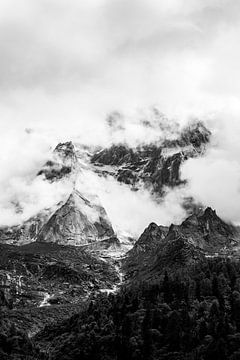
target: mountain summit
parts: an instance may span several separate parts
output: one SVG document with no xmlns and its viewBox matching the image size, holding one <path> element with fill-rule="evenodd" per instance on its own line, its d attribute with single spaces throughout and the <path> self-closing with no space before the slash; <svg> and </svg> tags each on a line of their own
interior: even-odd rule
<svg viewBox="0 0 240 360">
<path fill-rule="evenodd" d="M 109 237 L 114 236 L 114 232 L 105 210 L 101 205 L 97 205 L 91 202 L 83 196 L 76 190 L 74 190 L 69 197 L 66 203 L 55 212 L 41 230 L 37 238 L 37 241 L 44 242 L 53 242 L 64 245 L 85 245 L 96 241 L 105 239 Z"/>
<path fill-rule="evenodd" d="M 72 141 L 63 143 L 59 143 L 56 147 L 53 152 L 52 159 L 46 162 L 42 169 L 37 174 L 44 176 L 46 180 L 50 181 L 54 181 L 62 179 L 63 177 L 73 175 L 73 172 L 77 170 L 78 166 L 78 163 L 75 148 Z"/>
<path fill-rule="evenodd" d="M 239 228 L 222 220 L 212 208 L 208 207 L 204 211 L 202 210 L 198 213 L 190 216 L 179 225 L 172 225 L 168 228 L 151 223 L 145 230 L 133 247 L 128 253 L 124 262 L 124 266 L 128 277 L 137 277 L 144 273 L 153 274 L 165 268 L 177 269 L 182 268 L 202 260 L 206 257 L 227 256 L 239 248 L 240 236 L 240 232 Z"/>
<path fill-rule="evenodd" d="M 173 188 L 185 183 L 181 178 L 180 173 L 180 165 L 189 158 L 201 156 L 203 154 L 210 139 L 211 134 L 201 121 L 196 121 L 182 129 L 181 132 L 174 129 L 170 137 L 166 137 L 163 132 L 163 137 L 151 144 L 143 144 L 132 148 L 124 143 L 115 144 L 94 153 L 91 158 L 91 163 L 97 168 L 100 175 L 104 175 L 114 176 L 118 181 L 126 184 L 137 190 L 142 184 L 153 192 L 157 196 L 164 194 L 164 187 L 169 187 Z"/>
</svg>

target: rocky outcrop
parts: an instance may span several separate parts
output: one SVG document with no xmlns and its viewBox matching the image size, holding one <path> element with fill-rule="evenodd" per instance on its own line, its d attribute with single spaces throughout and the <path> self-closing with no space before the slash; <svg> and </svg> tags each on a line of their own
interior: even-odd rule
<svg viewBox="0 0 240 360">
<path fill-rule="evenodd" d="M 135 256 L 143 252 L 146 253 L 146 252 L 155 251 L 156 247 L 158 247 L 160 243 L 165 237 L 168 231 L 168 227 L 160 226 L 154 223 L 151 223 L 144 231 L 143 233 L 134 245 L 133 249 L 129 250 L 128 256 Z"/>
<path fill-rule="evenodd" d="M 91 161 L 95 166 L 100 175 L 113 175 L 119 181 L 130 185 L 136 189 L 143 183 L 155 193 L 161 196 L 164 191 L 164 187 L 175 187 L 185 183 L 180 176 L 180 167 L 182 163 L 190 157 L 200 156 L 204 151 L 207 143 L 209 142 L 211 133 L 206 128 L 203 123 L 199 121 L 191 124 L 184 128 L 182 132 L 178 132 L 169 139 L 160 139 L 158 143 L 132 148 L 124 144 L 113 145 L 110 147 L 97 152 L 92 156 Z"/>
<path fill-rule="evenodd" d="M 234 256 L 234 253 L 238 248 L 240 240 L 240 232 L 239 228 L 220 219 L 214 210 L 208 207 L 204 211 L 202 210 L 197 214 L 192 215 L 185 220 L 179 225 L 171 225 L 168 229 L 152 223 L 144 232 L 134 246 L 133 249 L 128 252 L 126 260 L 124 262 L 124 267 L 128 277 L 133 277 L 146 276 L 143 274 L 156 274 L 166 268 L 171 268 L 172 270 L 181 269 L 187 269 L 187 267 L 197 262 L 202 261 L 207 257 L 224 256 Z"/>
<path fill-rule="evenodd" d="M 148 268 L 151 261 L 155 256 L 157 250 L 160 244 L 164 239 L 168 231 L 168 227 L 160 226 L 152 222 L 144 231 L 143 233 L 136 242 L 131 250 L 127 253 L 126 257 L 123 262 L 123 266 L 125 270 L 129 277 L 135 276 L 141 269 Z"/>
<path fill-rule="evenodd" d="M 51 209 L 45 209 L 43 210 L 35 216 L 31 218 L 19 225 L 13 226 L 6 226 L 0 227 L 0 243 L 5 244 L 11 244 L 20 245 L 29 243 L 35 241 L 39 232 L 44 224 L 47 222 L 50 216 L 56 209 L 56 206 Z"/>
<path fill-rule="evenodd" d="M 178 237 L 173 239 L 171 243 L 167 242 L 161 251 L 159 256 L 154 264 L 154 267 L 165 268 L 170 268 L 177 269 L 183 267 L 183 268 L 189 265 L 191 265 L 199 261 L 204 259 L 204 254 L 191 243 L 187 238 L 182 237 Z"/>
<path fill-rule="evenodd" d="M 29 243 L 35 241 L 50 241 L 65 244 L 83 245 L 114 236 L 114 232 L 103 207 L 98 205 L 97 195 L 91 202 L 85 198 L 77 191 L 73 190 L 65 204 L 63 203 L 54 204 L 51 208 L 45 209 L 21 224 L 14 226 L 4 226 L 0 227 L 0 243 L 20 245 Z M 63 180 L 69 184 L 68 188 L 74 190 L 76 179 L 81 169 L 78 159 L 79 154 L 72 142 L 67 142 L 58 144 L 53 153 L 53 159 L 47 162 L 38 174 L 42 176 L 44 181 L 54 182 Z"/>
<path fill-rule="evenodd" d="M 58 245 L 54 243 L 43 243 L 33 242 L 33 243 L 21 246 L 0 245 L 0 306 L 11 306 L 16 307 L 39 306 L 48 295 L 49 300 L 53 296 L 61 299 L 61 303 L 80 303 L 89 296 L 97 293 L 103 288 L 112 288 L 118 281 L 118 275 L 114 265 L 82 247 Z M 45 305 L 48 305 L 46 300 Z"/>
<path fill-rule="evenodd" d="M 77 158 L 74 146 L 71 141 L 64 143 L 59 143 L 56 147 L 53 152 L 53 156 L 51 160 L 47 161 L 43 168 L 38 172 L 38 175 L 44 176 L 46 180 L 50 181 L 54 181 L 59 180 L 67 176 L 73 175 L 74 171 L 76 171 L 78 166 L 77 165 Z"/>
<path fill-rule="evenodd" d="M 217 212 L 209 207 L 204 210 L 201 210 L 198 214 L 194 214 L 190 216 L 179 225 L 171 225 L 168 233 L 162 244 L 169 243 L 178 238 L 187 239 L 188 243 L 193 245 L 196 248 L 198 248 L 205 252 L 209 253 L 213 253 L 218 252 L 223 250 L 227 247 L 228 251 L 229 250 L 233 249 L 236 244 L 240 241 L 240 233 L 239 228 L 231 224 L 225 222 L 215 213 Z"/>
<path fill-rule="evenodd" d="M 208 207 L 204 211 L 200 211 L 198 214 L 194 214 L 187 218 L 178 228 L 178 230 L 192 241 L 194 245 L 199 247 L 207 251 L 218 251 L 225 247 L 232 248 L 239 241 L 240 235 L 239 228 L 230 224 L 225 222 L 217 216 L 216 211 Z"/>
<path fill-rule="evenodd" d="M 114 236 L 114 232 L 107 216 L 106 212 L 102 206 L 91 202 L 80 194 L 77 190 L 74 190 L 68 199 L 67 202 L 54 213 L 49 220 L 43 227 L 37 237 L 37 241 L 42 242 L 52 242 L 64 245 L 84 245 Z"/>
<path fill-rule="evenodd" d="M 153 268 L 158 271 L 167 268 L 175 269 L 184 268 L 187 266 L 204 259 L 204 253 L 193 241 L 191 237 L 184 236 L 179 230 L 177 226 L 172 225 L 169 229 L 169 231 L 167 235 L 163 241 L 158 247 L 154 258 L 152 263 Z"/>
<path fill-rule="evenodd" d="M 182 147 L 186 146 L 191 145 L 196 149 L 197 149 L 201 148 L 203 144 L 207 144 L 208 143 L 210 139 L 211 133 L 205 126 L 201 121 L 193 121 L 185 127 L 183 129 L 180 134 L 179 139 L 175 140 L 178 146 Z"/>
</svg>

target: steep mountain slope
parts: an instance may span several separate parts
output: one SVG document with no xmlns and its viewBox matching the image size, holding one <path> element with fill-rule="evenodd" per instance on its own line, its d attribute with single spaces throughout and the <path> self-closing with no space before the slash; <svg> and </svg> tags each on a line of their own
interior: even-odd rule
<svg viewBox="0 0 240 360">
<path fill-rule="evenodd" d="M 225 222 L 217 216 L 216 211 L 209 207 L 202 211 L 198 214 L 195 214 L 187 218 L 181 225 L 178 229 L 187 237 L 191 237 L 195 245 L 205 250 L 209 251 L 213 250 L 218 251 L 226 247 L 231 248 L 238 242 L 240 234 L 239 232 L 239 228 Z"/>
<path fill-rule="evenodd" d="M 208 207 L 204 211 L 200 211 L 198 215 L 192 215 L 185 220 L 179 225 L 172 225 L 167 229 L 155 224 L 150 224 L 135 244 L 132 250 L 129 251 L 124 262 L 124 268 L 128 278 L 151 276 L 155 276 L 165 268 L 170 268 L 174 270 L 181 268 L 185 268 L 190 265 L 204 260 L 205 257 L 226 256 L 237 255 L 240 241 L 240 228 L 227 223 L 218 217 L 215 211 Z"/>
<path fill-rule="evenodd" d="M 52 243 L 32 243 L 26 245 L 20 246 L 0 245 L 0 292 L 2 299 L 2 304 L 8 307 L 45 306 L 52 304 L 72 304 L 81 303 L 82 301 L 106 288 L 111 289 L 119 280 L 115 267 L 115 259 L 108 262 L 81 247 L 59 245 Z"/>
<path fill-rule="evenodd" d="M 52 208 L 48 209 L 44 209 L 39 213 L 21 224 L 14 226 L 4 226 L 0 227 L 0 243 L 5 244 L 11 244 L 20 245 L 29 243 L 36 240 L 38 234 L 43 225 L 46 223 L 51 215 L 57 208 L 57 205 Z M 58 204 L 59 207 L 62 204 Z"/>
<path fill-rule="evenodd" d="M 168 227 L 160 226 L 156 225 L 155 223 L 151 223 L 144 231 L 142 235 L 140 237 L 136 242 L 133 248 L 129 251 L 128 255 L 135 256 L 143 252 L 155 251 L 156 248 L 159 244 L 165 237 L 168 231 Z"/>
<path fill-rule="evenodd" d="M 123 260 L 124 268 L 126 273 L 126 277 L 134 277 L 138 272 L 140 267 L 144 269 L 145 268 L 149 267 L 149 263 L 151 259 L 155 257 L 156 251 L 161 243 L 165 238 L 168 232 L 168 227 L 159 226 L 152 222 L 144 231 L 143 233 L 136 242 L 133 247 L 126 255 L 126 259 Z"/>
<path fill-rule="evenodd" d="M 43 176 L 49 181 L 54 181 L 59 180 L 67 176 L 72 176 L 74 172 L 76 173 L 78 169 L 78 163 L 74 145 L 71 141 L 64 143 L 59 143 L 56 147 L 53 152 L 52 159 L 46 162 L 42 169 L 38 172 L 37 176 Z"/>
<path fill-rule="evenodd" d="M 42 228 L 37 237 L 37 241 L 44 242 L 53 242 L 65 245 L 84 245 L 114 236 L 114 232 L 107 216 L 106 212 L 102 206 L 91 203 L 88 199 L 84 198 L 77 190 L 74 190 L 64 205 L 55 212 L 49 220 Z"/>
<path fill-rule="evenodd" d="M 196 122 L 184 128 L 181 132 L 172 133 L 171 139 L 159 139 L 159 141 L 153 144 L 140 146 L 132 148 L 124 144 L 113 145 L 94 154 L 91 159 L 92 164 L 96 167 L 99 174 L 114 176 L 119 182 L 123 182 L 130 185 L 136 189 L 142 184 L 158 195 L 163 195 L 165 186 L 170 187 L 174 187 L 185 183 L 180 177 L 180 165 L 190 157 L 196 157 L 202 155 L 208 142 L 209 142 L 211 134 L 201 122 Z"/>
<path fill-rule="evenodd" d="M 52 184 L 61 182 L 68 183 L 69 195 L 66 202 L 63 201 L 43 210 L 23 223 L 15 226 L 4 226 L 0 227 L 0 243 L 20 245 L 29 243 L 33 241 L 50 241 L 65 244 L 81 245 L 108 238 L 113 236 L 114 232 L 111 225 L 104 208 L 99 204 L 99 200 L 96 194 L 91 194 L 91 200 L 86 199 L 75 189 L 75 185 L 77 177 L 81 171 L 81 166 L 78 160 L 77 151 L 72 142 L 58 144 L 53 153 L 53 160 L 49 160 L 42 168 L 37 175 L 42 177 L 44 181 L 51 182 Z"/>
<path fill-rule="evenodd" d="M 100 204 L 96 194 L 92 194 L 90 200 L 83 196 L 75 188 L 76 178 L 81 170 L 77 155 L 77 152 L 72 142 L 57 145 L 54 151 L 53 156 L 54 162 L 47 162 L 43 168 L 37 175 L 42 177 L 44 181 L 51 182 L 53 187 L 55 182 L 69 182 L 70 193 L 67 199 L 48 209 L 43 209 L 40 213 L 21 224 L 11 227 L 1 227 L 0 232 L 0 297 L 2 306 L 12 307 L 38 306 L 40 305 L 78 303 L 100 292 L 101 288 L 112 290 L 119 281 L 119 276 L 116 268 L 115 259 L 105 258 L 107 251 L 117 252 L 120 245 L 105 210 Z"/>
<path fill-rule="evenodd" d="M 54 150 L 52 155 L 52 159 L 48 161 L 38 173 L 37 176 L 42 176 L 43 181 L 47 181 L 52 183 L 58 181 L 68 181 L 70 184 L 70 188 L 74 186 L 77 174 L 79 170 L 77 159 L 75 152 L 74 145 L 70 142 L 58 144 Z M 0 243 L 20 245 L 35 241 L 43 225 L 49 220 L 50 216 L 63 204 L 60 202 L 53 205 L 52 207 L 43 209 L 38 213 L 22 223 L 15 226 L 4 226 L 0 227 Z"/>
</svg>

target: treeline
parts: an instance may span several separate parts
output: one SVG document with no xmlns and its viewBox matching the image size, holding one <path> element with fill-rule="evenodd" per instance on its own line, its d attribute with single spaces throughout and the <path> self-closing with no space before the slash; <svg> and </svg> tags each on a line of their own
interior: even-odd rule
<svg viewBox="0 0 240 360">
<path fill-rule="evenodd" d="M 73 317 L 61 325 L 46 328 L 37 340 L 50 344 L 46 359 L 71 360 L 75 359 L 90 360 L 153 360 L 161 359 L 168 360 L 208 360 L 212 359 L 225 360 L 235 360 L 240 359 L 240 268 L 238 263 L 221 259 L 209 260 L 195 268 L 193 273 L 186 275 L 186 271 L 173 274 L 166 271 L 157 281 L 145 283 L 139 283 L 134 286 L 123 288 L 119 295 L 101 296 L 96 302 L 91 302 L 87 310 Z"/>
<path fill-rule="evenodd" d="M 140 283 L 125 287 L 116 295 L 102 295 L 90 303 L 87 309 L 63 322 L 47 327 L 32 340 L 28 339 L 25 334 L 20 334 L 14 328 L 0 335 L 1 347 L 1 359 L 29 359 L 60 360 L 210 360 L 240 360 L 240 264 L 231 260 L 217 259 L 210 259 L 191 270 L 182 270 L 175 273 L 166 270 L 157 280 Z"/>
</svg>

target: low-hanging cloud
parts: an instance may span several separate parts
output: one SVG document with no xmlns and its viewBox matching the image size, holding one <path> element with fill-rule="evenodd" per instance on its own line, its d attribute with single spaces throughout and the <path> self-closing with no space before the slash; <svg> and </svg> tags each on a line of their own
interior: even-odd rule
<svg viewBox="0 0 240 360">
<path fill-rule="evenodd" d="M 166 191 L 166 194 L 160 203 L 155 201 L 149 191 L 143 188 L 137 191 L 132 191 L 128 185 L 119 183 L 116 179 L 110 176 L 104 177 L 100 177 L 94 172 L 90 170 L 83 170 L 79 175 L 76 186 L 79 191 L 88 198 L 91 199 L 93 194 L 97 194 L 99 199 L 92 199 L 92 201 L 99 202 L 106 210 L 109 218 L 116 232 L 120 236 L 126 234 L 135 238 L 139 236 L 145 228 L 152 222 L 162 225 L 169 226 L 172 222 L 177 223 L 181 222 L 184 218 L 186 214 L 181 205 L 183 198 L 183 194 L 182 189 L 172 190 Z"/>
<path fill-rule="evenodd" d="M 204 156 L 197 159 L 190 159 L 183 164 L 181 169 L 182 177 L 188 181 L 186 191 L 198 201 L 207 206 L 211 206 L 217 210 L 218 214 L 227 220 L 240 224 L 240 146 L 239 141 L 240 125 L 238 116 L 228 116 L 228 122 L 220 115 L 214 121 L 210 121 L 209 125 L 212 126 L 212 140 L 207 152 Z"/>
<path fill-rule="evenodd" d="M 0 182 L 0 225 L 6 226 L 17 225 L 28 219 L 44 209 L 50 208 L 66 198 L 66 194 L 70 191 L 70 183 L 67 181 L 58 182 L 53 184 L 44 180 L 41 176 L 36 176 L 43 165 L 45 161 L 52 157 L 51 149 L 48 142 L 43 139 L 40 134 L 32 133 L 28 131 L 21 132 L 14 129 L 12 131 L 8 131 L 1 140 L 0 169 L 1 167 Z"/>
</svg>

